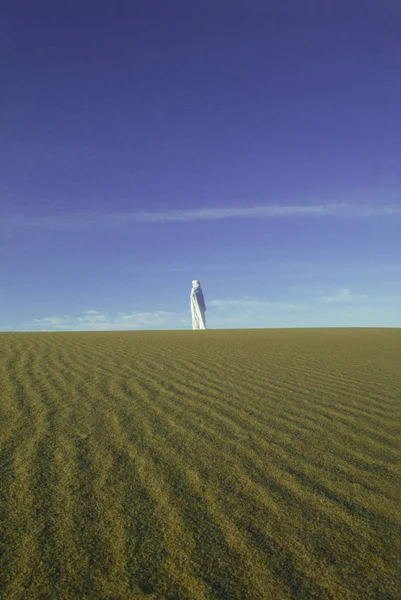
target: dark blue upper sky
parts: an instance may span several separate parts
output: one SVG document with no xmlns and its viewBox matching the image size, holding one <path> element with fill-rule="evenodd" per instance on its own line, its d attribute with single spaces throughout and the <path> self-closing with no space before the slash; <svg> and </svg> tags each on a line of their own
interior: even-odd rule
<svg viewBox="0 0 401 600">
<path fill-rule="evenodd" d="M 158 310 L 172 313 L 163 324 L 155 315 L 156 326 L 182 326 L 187 308 L 187 288 L 192 278 L 203 278 L 215 307 L 215 324 L 309 324 L 308 317 L 298 318 L 317 303 L 322 312 L 317 324 L 354 324 L 349 304 L 359 298 L 367 311 L 376 288 L 371 269 L 389 276 L 379 287 L 382 300 L 398 293 L 394 271 L 401 256 L 401 3 L 396 0 L 268 0 L 161 1 L 65 1 L 4 1 L 0 10 L 0 249 L 2 286 L 0 328 L 29 328 L 35 319 L 60 318 L 58 328 L 90 308 L 108 315 L 104 323 L 120 326 L 116 311 L 132 317 L 127 326 L 143 325 L 132 314 L 147 315 L 146 327 Z M 329 276 L 334 262 L 340 270 L 354 263 L 355 273 L 336 280 Z M 170 269 L 168 290 L 155 301 L 155 293 L 166 270 Z M 234 215 L 235 209 L 249 210 L 267 206 L 265 215 Z M 361 324 L 381 324 L 379 306 Z M 308 298 L 303 291 L 311 267 L 314 274 Z M 282 277 L 274 279 L 272 268 L 283 260 Z M 311 213 L 298 213 L 294 207 L 309 207 Z M 220 212 L 202 215 L 198 211 L 213 208 Z M 244 294 L 260 307 L 245 305 Z M 231 323 L 223 321 L 228 310 L 233 315 Z M 286 271 L 287 266 L 299 275 L 297 280 Z M 260 265 L 252 277 L 251 263 Z M 136 287 L 129 286 L 135 270 Z M 30 293 L 36 299 L 33 304 L 26 301 Z M 312 208 L 323 204 L 323 214 Z M 231 298 L 238 307 L 222 302 Z M 364 271 L 371 273 L 355 283 Z M 397 316 L 399 304 L 391 308 Z"/>
</svg>

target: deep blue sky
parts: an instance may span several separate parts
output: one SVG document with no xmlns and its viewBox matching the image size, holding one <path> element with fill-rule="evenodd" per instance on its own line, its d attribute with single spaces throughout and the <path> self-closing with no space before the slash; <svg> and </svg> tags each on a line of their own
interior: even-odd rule
<svg viewBox="0 0 401 600">
<path fill-rule="evenodd" d="M 0 330 L 175 328 L 190 327 L 188 294 L 194 277 L 202 281 L 210 327 L 401 326 L 401 3 L 397 0 L 241 0 L 76 2 L 4 0 L 0 12 Z"/>
</svg>

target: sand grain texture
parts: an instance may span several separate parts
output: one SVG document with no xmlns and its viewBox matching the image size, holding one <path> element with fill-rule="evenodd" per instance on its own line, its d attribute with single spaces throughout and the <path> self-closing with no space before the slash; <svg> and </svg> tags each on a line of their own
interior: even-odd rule
<svg viewBox="0 0 401 600">
<path fill-rule="evenodd" d="M 1 600 L 70 599 L 248 600 L 269 599 L 397 600 L 401 597 L 400 566 L 401 515 L 397 503 L 399 492 L 401 369 L 401 330 L 381 329 L 188 331 L 181 332 L 0 333 L 0 596 Z"/>
</svg>

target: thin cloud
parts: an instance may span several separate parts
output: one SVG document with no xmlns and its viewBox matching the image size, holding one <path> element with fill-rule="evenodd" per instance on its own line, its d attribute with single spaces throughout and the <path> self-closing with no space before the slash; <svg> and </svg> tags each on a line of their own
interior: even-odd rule
<svg viewBox="0 0 401 600">
<path fill-rule="evenodd" d="M 106 214 L 96 213 L 82 213 L 58 215 L 12 215 L 2 219 L 7 225 L 16 227 L 61 230 L 90 229 L 108 229 L 119 228 L 137 223 L 178 222 L 191 222 L 245 218 L 250 219 L 260 218 L 321 217 L 354 218 L 385 217 L 401 215 L 401 206 L 392 205 L 364 206 L 341 203 L 333 204 L 293 205 L 268 205 L 252 207 L 232 207 L 140 212 L 130 212 Z"/>
<path fill-rule="evenodd" d="M 132 330 L 165 328 L 171 324 L 173 319 L 172 313 L 163 311 L 149 312 L 133 312 L 128 314 L 120 313 L 114 316 L 102 314 L 98 311 L 94 310 L 88 310 L 80 313 L 80 316 L 56 316 L 34 319 L 32 326 L 36 329 L 44 330 L 44 328 L 50 328 L 57 331 L 84 330 L 90 331 L 99 330 Z"/>
<path fill-rule="evenodd" d="M 353 292 L 347 288 L 343 288 L 338 293 L 331 296 L 322 296 L 313 298 L 317 302 L 332 304 L 356 302 L 364 302 L 368 300 L 368 296 L 365 294 L 358 294 Z"/>
<path fill-rule="evenodd" d="M 31 324 L 31 328 L 38 331 L 87 331 L 166 329 L 191 328 L 190 314 L 178 313 L 173 313 L 165 311 L 145 312 L 119 313 L 115 315 L 104 314 L 96 310 L 91 309 L 82 312 L 75 316 L 68 315 L 64 316 L 52 316 L 34 319 Z M 235 300 L 227 299 L 216 299 L 208 302 L 209 313 L 213 327 L 243 322 L 248 318 L 253 316 L 259 318 L 267 314 L 291 312 L 305 309 L 306 307 L 298 304 L 285 302 L 269 302 L 248 298 Z"/>
<path fill-rule="evenodd" d="M 345 287 L 333 295 L 310 297 L 303 302 L 279 301 L 269 301 L 246 297 L 235 299 L 213 299 L 208 302 L 207 321 L 209 328 L 278 327 L 386 326 L 396 327 L 401 325 L 400 316 L 401 296 L 376 296 L 357 294 Z M 89 331 L 167 329 L 191 329 L 190 310 L 176 313 L 163 311 L 120 313 L 112 315 L 104 314 L 96 310 L 87 310 L 75 316 L 52 316 L 35 319 L 27 328 L 17 329 L 27 331 Z"/>
<path fill-rule="evenodd" d="M 322 215 L 331 214 L 337 205 L 282 206 L 278 205 L 270 206 L 248 207 L 238 208 L 233 207 L 221 208 L 209 208 L 194 210 L 178 210 L 158 212 L 128 213 L 114 216 L 116 218 L 124 220 L 143 221 L 169 221 L 182 222 L 208 220 L 217 220 L 231 218 L 239 218 L 280 217 L 302 215 Z"/>
<path fill-rule="evenodd" d="M 276 310 L 283 311 L 294 311 L 306 309 L 305 305 L 287 302 L 272 302 L 245 298 L 243 299 L 216 299 L 209 302 L 208 306 L 216 308 L 219 310 L 226 311 L 239 310 L 247 312 L 252 311 Z"/>
</svg>

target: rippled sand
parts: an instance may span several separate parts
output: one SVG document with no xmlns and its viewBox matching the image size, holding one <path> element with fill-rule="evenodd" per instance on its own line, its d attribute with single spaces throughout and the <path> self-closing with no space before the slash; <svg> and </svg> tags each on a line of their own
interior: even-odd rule
<svg viewBox="0 0 401 600">
<path fill-rule="evenodd" d="M 184 600 L 213 599 L 239 600 L 326 599 L 396 600 L 401 597 L 397 558 L 401 537 L 399 461 L 400 456 L 401 330 L 379 329 L 190 331 L 0 334 L 0 598 L 5 600 L 84 599 L 88 598 Z"/>
</svg>

